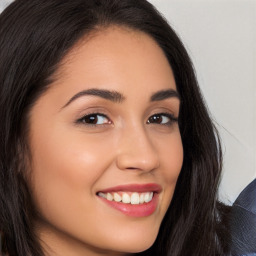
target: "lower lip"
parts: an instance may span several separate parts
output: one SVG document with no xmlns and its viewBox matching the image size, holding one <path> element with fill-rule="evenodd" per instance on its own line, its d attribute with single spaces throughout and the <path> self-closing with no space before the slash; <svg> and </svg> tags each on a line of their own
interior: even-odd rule
<svg viewBox="0 0 256 256">
<path fill-rule="evenodd" d="M 149 216 L 154 213 L 157 207 L 158 203 L 158 197 L 159 197 L 157 193 L 155 193 L 151 201 L 147 203 L 139 204 L 134 204 L 136 205 L 131 204 L 127 204 L 119 202 L 111 201 L 108 200 L 102 197 L 98 197 L 108 205 L 114 208 L 119 211 L 128 216 L 135 217 L 144 217 Z"/>
</svg>

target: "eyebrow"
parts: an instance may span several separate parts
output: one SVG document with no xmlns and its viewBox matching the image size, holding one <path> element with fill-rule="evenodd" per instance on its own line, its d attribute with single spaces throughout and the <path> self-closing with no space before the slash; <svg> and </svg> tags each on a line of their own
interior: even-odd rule
<svg viewBox="0 0 256 256">
<path fill-rule="evenodd" d="M 178 92 L 176 90 L 172 89 L 168 89 L 166 90 L 162 90 L 155 93 L 151 96 L 150 101 L 159 101 L 174 97 L 180 100 L 180 96 Z"/>
<path fill-rule="evenodd" d="M 120 93 L 116 91 L 113 91 L 101 89 L 87 89 L 89 90 L 85 90 L 81 91 L 73 96 L 62 108 L 64 108 L 70 104 L 70 103 L 83 96 L 95 96 L 111 101 L 116 103 L 120 103 L 125 100 L 125 97 Z"/>
<path fill-rule="evenodd" d="M 102 98 L 111 101 L 115 103 L 122 103 L 125 99 L 124 95 L 119 92 L 115 91 L 112 91 L 104 89 L 87 89 L 89 90 L 84 90 L 79 92 L 72 97 L 62 108 L 62 109 L 66 107 L 74 101 L 79 98 L 85 96 L 94 96 Z M 179 93 L 175 90 L 171 89 L 166 89 L 168 90 L 162 90 L 155 93 L 150 97 L 150 101 L 152 102 L 159 101 L 174 97 L 180 99 Z"/>
</svg>

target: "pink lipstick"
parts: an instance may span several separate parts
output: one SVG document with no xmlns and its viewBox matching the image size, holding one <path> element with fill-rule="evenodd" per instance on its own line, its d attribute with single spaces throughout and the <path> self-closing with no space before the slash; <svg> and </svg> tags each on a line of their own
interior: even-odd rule
<svg viewBox="0 0 256 256">
<path fill-rule="evenodd" d="M 122 185 L 109 188 L 99 191 L 97 194 L 102 201 L 108 205 L 128 216 L 137 217 L 145 217 L 150 215 L 154 213 L 157 207 L 159 199 L 159 194 L 162 190 L 160 185 L 153 183 L 148 184 L 136 184 Z"/>
</svg>

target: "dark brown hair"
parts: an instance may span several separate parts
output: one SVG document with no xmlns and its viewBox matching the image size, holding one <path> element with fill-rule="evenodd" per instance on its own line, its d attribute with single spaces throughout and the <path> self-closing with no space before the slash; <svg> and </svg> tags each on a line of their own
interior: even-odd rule
<svg viewBox="0 0 256 256">
<path fill-rule="evenodd" d="M 34 231 L 33 223 L 34 209 L 26 182 L 26 168 L 24 162 L 27 156 L 28 150 L 26 144 L 26 122 L 28 114 L 33 105 L 38 98 L 51 84 L 51 77 L 57 69 L 60 62 L 70 49 L 83 37 L 88 35 L 97 29 L 114 25 L 123 26 L 146 33 L 154 39 L 164 52 L 174 73 L 177 89 L 181 97 L 181 104 L 179 124 L 184 150 L 184 161 L 171 204 L 162 223 L 158 237 L 153 246 L 145 252 L 137 255 L 181 256 L 192 255 L 223 255 L 228 250 L 225 244 L 225 228 L 220 228 L 222 209 L 218 207 L 217 192 L 220 177 L 222 158 L 220 145 L 217 133 L 208 113 L 199 89 L 191 61 L 182 43 L 176 34 L 166 21 L 151 4 L 143 0 L 15 0 L 0 16 L 0 133 L 0 229 L 4 235 L 3 249 L 11 255 L 43 256 L 44 254 Z"/>
</svg>

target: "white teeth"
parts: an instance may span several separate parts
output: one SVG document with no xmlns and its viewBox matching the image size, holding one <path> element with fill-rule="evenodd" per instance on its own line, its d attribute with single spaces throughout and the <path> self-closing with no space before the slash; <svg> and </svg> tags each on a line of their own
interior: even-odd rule
<svg viewBox="0 0 256 256">
<path fill-rule="evenodd" d="M 150 202 L 152 200 L 154 193 L 152 192 L 147 192 L 143 193 L 133 192 L 128 193 L 124 192 L 105 193 L 99 192 L 98 195 L 99 196 L 104 198 L 110 201 L 121 202 L 127 204 L 131 204 L 136 205 Z"/>
<path fill-rule="evenodd" d="M 138 193 L 136 192 L 134 193 L 132 193 L 131 198 L 131 204 L 139 204 L 140 202 L 140 197 Z"/>
<path fill-rule="evenodd" d="M 142 194 L 144 193 L 140 194 L 140 202 L 141 204 L 144 203 L 144 194 Z"/>
<path fill-rule="evenodd" d="M 122 202 L 128 204 L 131 202 L 131 198 L 130 197 L 127 193 L 123 193 L 122 198 Z"/>
<path fill-rule="evenodd" d="M 150 201 L 150 197 L 149 193 L 145 193 L 144 198 L 144 200 L 146 203 Z"/>
<path fill-rule="evenodd" d="M 104 193 L 100 192 L 97 194 L 101 197 L 106 198 L 106 195 Z"/>
<path fill-rule="evenodd" d="M 114 199 L 112 195 L 109 193 L 107 193 L 107 198 L 106 196 L 107 200 L 112 201 Z"/>
<path fill-rule="evenodd" d="M 118 202 L 122 201 L 122 197 L 117 193 L 114 193 L 114 201 Z"/>
<path fill-rule="evenodd" d="M 144 200 L 146 203 L 151 201 L 153 197 L 153 192 L 147 192 L 149 193 L 145 193 Z"/>
</svg>

